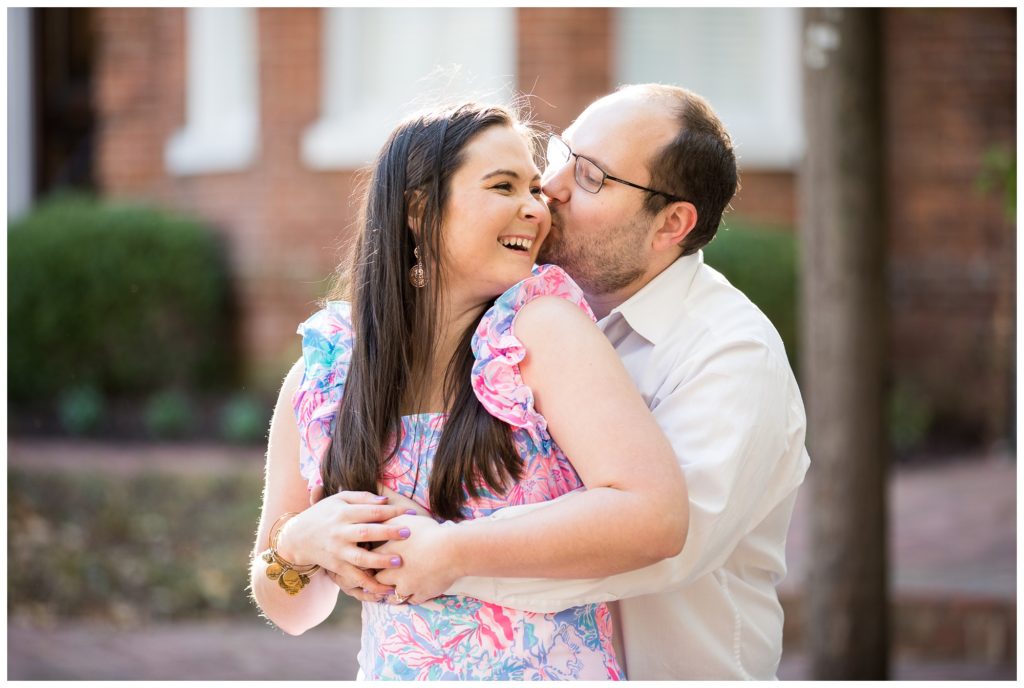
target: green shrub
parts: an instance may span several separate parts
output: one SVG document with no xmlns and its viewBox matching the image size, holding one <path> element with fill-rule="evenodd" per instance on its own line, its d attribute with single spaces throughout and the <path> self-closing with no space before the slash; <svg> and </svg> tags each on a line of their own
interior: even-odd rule
<svg viewBox="0 0 1024 688">
<path fill-rule="evenodd" d="M 978 190 L 1002 195 L 1005 216 L 1009 222 L 1016 222 L 1016 153 L 1007 145 L 997 145 L 989 148 L 985 153 L 982 160 L 981 171 L 977 177 L 975 185 Z"/>
<path fill-rule="evenodd" d="M 792 229 L 765 227 L 761 228 L 730 221 L 728 227 L 720 229 L 715 239 L 704 250 L 706 263 L 720 272 L 762 310 L 779 332 L 785 346 L 792 368 L 797 371 L 797 290 L 798 268 L 797 239 Z"/>
<path fill-rule="evenodd" d="M 248 443 L 259 442 L 265 440 L 270 418 L 270 412 L 254 398 L 243 395 L 238 395 L 228 400 L 221 413 L 220 433 L 222 438 L 231 442 Z"/>
<path fill-rule="evenodd" d="M 175 390 L 161 392 L 155 395 L 147 402 L 144 413 L 144 420 L 148 433 L 157 438 L 164 439 L 180 437 L 186 434 L 193 421 L 193 413 L 191 405 L 187 397 L 179 391 Z"/>
<path fill-rule="evenodd" d="M 82 195 L 60 195 L 43 202 L 29 215 L 11 224 L 8 233 L 8 347 L 9 398 L 14 401 L 51 401 L 65 387 L 91 386 L 109 395 L 140 393 L 170 386 L 207 389 L 222 386 L 231 375 L 226 362 L 232 360 L 226 346 L 229 323 L 228 277 L 224 258 L 214 234 L 194 220 L 160 210 L 134 205 L 104 203 Z"/>
<path fill-rule="evenodd" d="M 932 427 L 934 414 L 932 404 L 928 397 L 919 390 L 917 386 L 907 381 L 898 381 L 889 393 L 887 408 L 887 423 L 890 446 L 898 452 L 906 453 L 920 448 Z"/>
<path fill-rule="evenodd" d="M 58 414 L 62 428 L 73 435 L 80 435 L 87 434 L 96 430 L 102 421 L 105 411 L 103 398 L 99 391 L 92 387 L 77 387 L 61 394 L 58 404 Z"/>
</svg>

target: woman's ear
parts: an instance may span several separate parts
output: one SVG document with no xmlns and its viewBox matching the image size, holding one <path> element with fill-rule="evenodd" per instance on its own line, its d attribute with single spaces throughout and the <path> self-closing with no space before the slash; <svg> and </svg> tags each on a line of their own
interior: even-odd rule
<svg viewBox="0 0 1024 688">
<path fill-rule="evenodd" d="M 419 190 L 414 190 L 406 193 L 408 210 L 407 223 L 409 227 L 415 236 L 419 237 L 421 232 L 426 198 L 424 193 Z"/>
</svg>

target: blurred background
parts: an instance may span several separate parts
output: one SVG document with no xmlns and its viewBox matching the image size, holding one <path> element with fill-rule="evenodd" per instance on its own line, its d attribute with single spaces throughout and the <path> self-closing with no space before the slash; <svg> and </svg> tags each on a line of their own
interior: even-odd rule
<svg viewBox="0 0 1024 688">
<path fill-rule="evenodd" d="M 440 99 L 468 96 L 502 102 L 524 93 L 537 121 L 559 132 L 591 101 L 624 83 L 657 81 L 685 86 L 707 97 L 734 136 L 743 185 L 705 259 L 748 294 L 777 325 L 803 387 L 800 348 L 815 337 L 814 321 L 799 297 L 806 221 L 800 201 L 810 128 L 806 71 L 832 46 L 801 9 L 171 9 L 19 9 L 7 9 L 8 131 L 8 678 L 13 679 L 353 678 L 358 644 L 358 606 L 344 603 L 326 624 L 294 639 L 267 625 L 247 598 L 247 566 L 259 512 L 265 435 L 278 385 L 300 352 L 295 327 L 318 307 L 353 226 L 359 174 L 402 114 Z M 868 115 L 877 119 L 884 292 L 881 314 L 884 449 L 886 537 L 883 542 L 889 678 L 1012 678 L 1016 676 L 1016 9 L 894 9 L 870 10 L 880 58 L 870 75 L 881 95 Z M 780 679 L 815 676 L 806 596 L 816 550 L 810 525 L 829 510 L 804 490 L 788 544 L 790 572 L 781 587 L 788 622 Z"/>
</svg>

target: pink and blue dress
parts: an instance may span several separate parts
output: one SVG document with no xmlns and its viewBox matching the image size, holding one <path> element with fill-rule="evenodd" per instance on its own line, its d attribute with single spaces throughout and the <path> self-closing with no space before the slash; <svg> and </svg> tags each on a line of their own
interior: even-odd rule
<svg viewBox="0 0 1024 688">
<path fill-rule="evenodd" d="M 591 604 L 545 614 L 517 610 L 463 596 L 441 596 L 418 606 L 363 602 L 360 666 L 367 680 L 493 680 L 624 679 L 612 645 L 612 620 L 606 604 Z M 546 419 L 534 409 L 532 390 L 523 382 L 518 366 L 527 352 L 513 332 L 514 319 L 524 304 L 543 295 L 568 299 L 594 319 L 579 287 L 557 266 L 541 266 L 498 298 L 481 320 L 471 343 L 476 360 L 472 373 L 473 390 L 490 413 L 512 426 L 513 443 L 523 461 L 523 477 L 504 495 L 493 494 L 485 486 L 479 498 L 469 498 L 462 510 L 465 519 L 484 517 L 506 506 L 548 501 L 583 486 L 579 476 L 547 431 Z M 353 330 L 348 302 L 332 302 L 299 326 L 306 372 L 293 400 L 300 433 L 300 471 L 311 487 L 320 484 L 320 462 L 327 454 L 352 354 Z M 430 510 L 428 494 L 429 475 L 446 416 L 435 412 L 402 417 L 398 451 L 386 467 L 382 484 Z"/>
</svg>

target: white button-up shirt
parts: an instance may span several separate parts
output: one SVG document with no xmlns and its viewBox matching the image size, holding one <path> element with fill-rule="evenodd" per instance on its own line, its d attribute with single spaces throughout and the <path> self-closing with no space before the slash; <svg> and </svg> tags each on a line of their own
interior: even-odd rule
<svg viewBox="0 0 1024 688">
<path fill-rule="evenodd" d="M 786 573 L 785 543 L 796 494 L 810 462 L 804 444 L 806 422 L 802 400 L 778 333 L 765 316 L 718 272 L 704 264 L 702 252 L 681 258 L 599 322 L 674 449 L 685 475 L 690 501 L 689 532 L 681 554 L 644 568 L 604 578 L 582 580 L 466 577 L 456 582 L 449 591 L 520 609 L 549 612 L 593 602 L 617 600 L 628 677 L 637 680 L 676 679 L 774 679 L 782 652 L 783 613 L 775 588 Z M 549 503 L 501 509 L 490 518 L 506 518 Z"/>
</svg>

